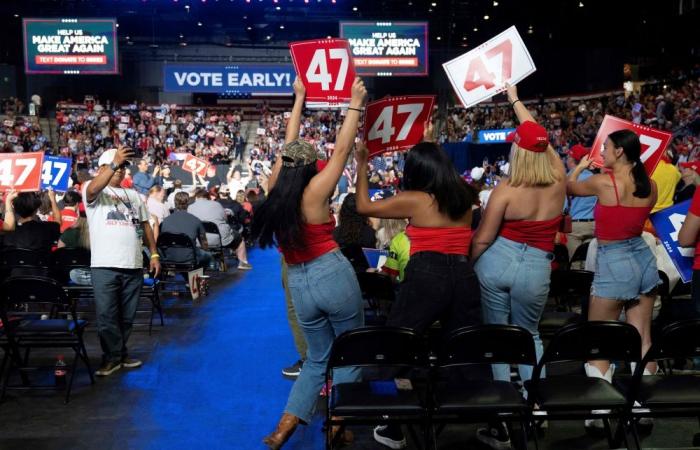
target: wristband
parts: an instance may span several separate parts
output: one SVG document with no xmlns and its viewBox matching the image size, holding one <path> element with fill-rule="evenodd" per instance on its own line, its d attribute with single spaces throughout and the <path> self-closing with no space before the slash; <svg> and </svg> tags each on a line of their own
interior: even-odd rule
<svg viewBox="0 0 700 450">
<path fill-rule="evenodd" d="M 152 255 L 151 253 L 150 259 L 160 259 L 160 255 L 157 253 L 153 253 Z"/>
<path fill-rule="evenodd" d="M 361 113 L 364 112 L 364 109 L 355 108 L 351 107 L 349 107 L 346 109 L 356 111 Z"/>
<path fill-rule="evenodd" d="M 521 102 L 521 100 L 519 99 L 517 99 L 511 103 L 511 106 L 514 107 L 514 106 L 517 102 Z"/>
</svg>

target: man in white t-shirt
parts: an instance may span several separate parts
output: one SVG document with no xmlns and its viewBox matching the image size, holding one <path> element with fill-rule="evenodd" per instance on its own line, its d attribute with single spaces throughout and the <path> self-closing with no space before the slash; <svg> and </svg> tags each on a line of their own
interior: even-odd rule
<svg viewBox="0 0 700 450">
<path fill-rule="evenodd" d="M 160 271 L 159 257 L 145 206 L 136 191 L 119 187 L 124 175 L 124 165 L 133 154 L 132 149 L 122 147 L 105 151 L 98 160 L 99 169 L 95 178 L 83 185 L 82 192 L 89 228 L 91 248 L 91 268 L 97 317 L 97 327 L 103 354 L 103 365 L 94 373 L 99 376 L 107 376 L 123 367 L 131 368 L 142 366 L 142 361 L 128 357 L 126 344 L 130 336 L 143 282 L 143 270 L 142 241 L 150 250 L 150 270 L 156 277 Z"/>
</svg>

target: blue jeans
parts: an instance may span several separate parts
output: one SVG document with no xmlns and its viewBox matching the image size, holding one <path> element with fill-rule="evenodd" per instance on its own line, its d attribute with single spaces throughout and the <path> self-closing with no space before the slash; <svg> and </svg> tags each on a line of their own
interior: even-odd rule
<svg viewBox="0 0 700 450">
<path fill-rule="evenodd" d="M 521 243 L 498 237 L 494 243 L 485 251 L 475 264 L 475 268 L 481 287 L 481 298 L 484 324 L 510 324 L 520 326 L 528 330 L 533 336 L 538 362 L 542 355 L 543 348 L 538 329 L 539 322 L 548 298 L 553 254 Z M 493 364 L 494 380 L 510 381 L 509 367 L 503 364 Z M 533 366 L 520 365 L 519 370 L 521 379 L 525 381 L 531 379 Z"/>
<path fill-rule="evenodd" d="M 143 282 L 143 269 L 92 268 L 92 281 L 97 317 L 97 328 L 105 362 L 109 361 L 118 362 L 127 357 L 127 351 L 126 344 L 131 333 Z"/>
<path fill-rule="evenodd" d="M 326 367 L 334 339 L 345 331 L 363 326 L 364 321 L 362 296 L 354 270 L 348 260 L 337 250 L 323 255 L 307 263 L 288 266 L 288 284 L 296 314 L 308 346 L 307 357 L 300 374 L 293 386 L 285 410 L 308 424 L 311 420 L 318 397 L 324 382 Z M 335 371 L 333 376 L 334 384 L 359 381 L 360 377 L 360 370 L 356 368 L 342 368 Z"/>
</svg>

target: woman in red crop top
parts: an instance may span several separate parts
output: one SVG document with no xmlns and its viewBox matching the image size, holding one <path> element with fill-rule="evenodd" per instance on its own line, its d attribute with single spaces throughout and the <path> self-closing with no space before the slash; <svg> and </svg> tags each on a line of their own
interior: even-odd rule
<svg viewBox="0 0 700 450">
<path fill-rule="evenodd" d="M 345 331 L 362 326 L 364 322 L 362 297 L 354 270 L 346 258 L 340 253 L 332 235 L 335 224 L 330 213 L 329 200 L 333 193 L 352 149 L 366 92 L 363 82 L 357 77 L 352 86 L 352 96 L 345 120 L 337 137 L 333 154 L 323 170 L 317 170 L 317 151 L 311 144 L 299 138 L 299 134 L 305 91 L 303 84 L 297 79 L 294 84 L 295 100 L 292 112 L 286 127 L 285 147 L 277 157 L 269 183 L 269 194 L 266 201 L 257 208 L 253 223 L 253 235 L 263 247 L 278 245 L 288 265 L 287 282 L 298 321 L 308 345 L 307 357 L 300 374 L 293 386 L 283 415 L 275 431 L 262 440 L 269 448 L 278 449 L 289 439 L 299 423 L 309 423 L 313 415 L 318 396 L 323 384 L 327 361 L 334 338 Z M 359 369 L 341 369 L 334 372 L 334 384 L 359 380 Z M 350 439 L 350 433 L 343 433 L 341 439 Z M 340 433 L 339 429 L 333 429 L 335 434 Z"/>
<path fill-rule="evenodd" d="M 555 236 L 560 227 L 565 196 L 566 180 L 564 165 L 549 143 L 546 129 L 535 122 L 529 111 L 518 98 L 516 87 L 507 85 L 507 95 L 520 124 L 513 135 L 508 178 L 498 184 L 491 194 L 482 219 L 472 242 L 472 255 L 481 286 L 481 299 L 485 322 L 496 324 L 513 324 L 525 328 L 533 335 L 537 357 L 541 358 L 543 347 L 537 328 L 548 297 Z M 493 365 L 494 379 L 510 381 L 510 370 L 506 364 Z M 532 366 L 519 366 L 520 378 L 524 381 L 531 379 Z M 486 439 L 490 433 L 476 437 Z"/>
<path fill-rule="evenodd" d="M 477 196 L 460 177 L 446 153 L 432 141 L 432 125 L 425 123 L 424 142 L 418 144 L 408 151 L 404 165 L 403 191 L 392 197 L 372 202 L 368 190 L 368 152 L 366 146 L 358 146 L 356 153 L 357 164 L 356 207 L 360 214 L 377 218 L 410 219 L 406 233 L 411 242 L 410 256 L 398 294 L 389 314 L 387 325 L 409 327 L 422 334 L 438 319 L 448 332 L 463 326 L 481 323 L 479 303 L 479 285 L 468 257 L 469 243 L 471 239 L 471 208 Z M 376 441 L 394 448 L 403 448 L 405 440 L 397 424 L 378 426 L 373 433 Z"/>
<path fill-rule="evenodd" d="M 644 355 L 651 345 L 651 333 L 650 328 L 654 301 L 659 280 L 655 256 L 641 237 L 644 224 L 657 199 L 656 185 L 649 177 L 640 159 L 641 145 L 638 135 L 628 130 L 618 130 L 609 135 L 602 150 L 603 164 L 608 173 L 594 175 L 581 182 L 577 181 L 579 174 L 594 163 L 589 156 L 584 157 L 569 177 L 568 194 L 575 196 L 597 196 L 597 203 L 594 210 L 595 234 L 598 244 L 588 317 L 589 320 L 618 320 L 624 307 L 626 321 L 636 327 L 642 338 L 642 351 Z M 614 368 L 608 361 L 598 360 L 586 364 L 586 373 L 590 376 L 611 381 Z M 602 421 L 586 421 L 589 427 L 602 427 Z M 654 362 L 645 369 L 652 373 L 656 371 L 656 366 Z"/>
</svg>

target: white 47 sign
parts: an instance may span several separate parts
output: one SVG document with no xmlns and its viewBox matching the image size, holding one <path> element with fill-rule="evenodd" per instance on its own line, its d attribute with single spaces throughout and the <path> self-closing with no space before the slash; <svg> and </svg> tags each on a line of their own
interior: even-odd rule
<svg viewBox="0 0 700 450">
<path fill-rule="evenodd" d="M 515 84 L 536 70 L 534 63 L 515 26 L 513 26 L 480 46 L 444 64 L 443 67 L 455 91 L 466 108 L 489 98 L 505 89 L 505 82 Z"/>
</svg>

